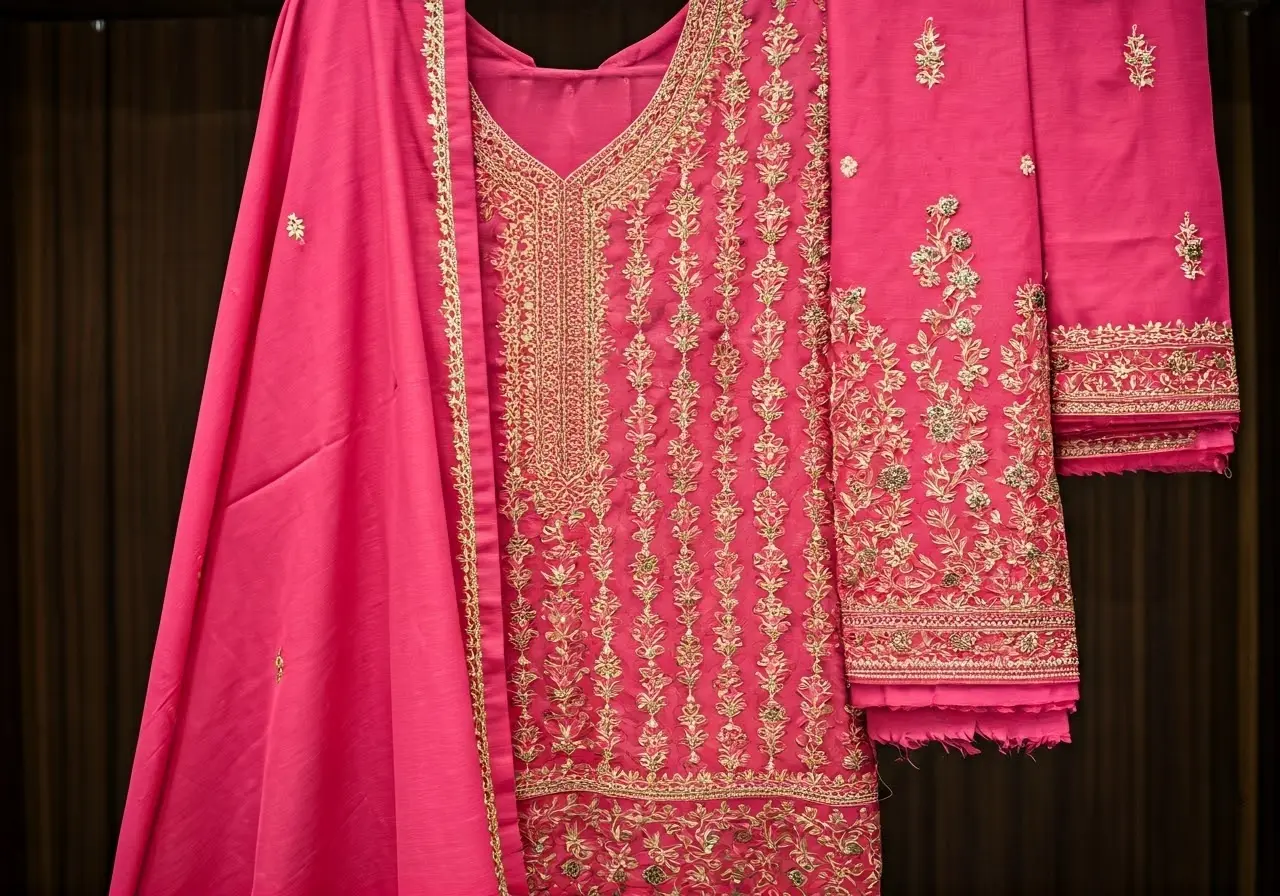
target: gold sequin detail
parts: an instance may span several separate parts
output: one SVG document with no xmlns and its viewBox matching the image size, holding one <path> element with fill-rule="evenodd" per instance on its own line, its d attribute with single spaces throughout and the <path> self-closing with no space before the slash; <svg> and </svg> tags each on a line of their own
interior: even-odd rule
<svg viewBox="0 0 1280 896">
<path fill-rule="evenodd" d="M 281 683 L 285 669 L 285 661 L 281 649 L 274 658 L 275 674 L 275 679 L 276 683 Z"/>
<path fill-rule="evenodd" d="M 1029 177 L 1034 175 L 1036 171 L 1036 167 L 1032 156 L 1025 154 L 1021 158 L 1019 164 L 1019 169 L 1022 174 Z"/>
<path fill-rule="evenodd" d="M 1176 235 L 1176 254 L 1181 260 L 1181 269 L 1185 277 L 1189 280 L 1194 280 L 1198 277 L 1205 276 L 1201 263 L 1204 256 L 1203 240 L 1198 234 L 1198 227 L 1190 220 L 1190 213 L 1186 212 Z"/>
<path fill-rule="evenodd" d="M 1147 44 L 1144 36 L 1138 32 L 1138 26 L 1134 24 L 1131 33 L 1125 40 L 1124 61 L 1128 69 L 1130 82 L 1139 89 L 1154 86 L 1155 70 L 1155 46 Z"/>
<path fill-rule="evenodd" d="M 930 89 L 943 81 L 945 76 L 942 70 L 944 65 L 943 52 L 946 45 L 939 42 L 939 36 L 934 26 L 934 18 L 926 19 L 923 32 L 914 44 L 916 51 L 915 60 L 917 68 L 916 81 Z"/>
<path fill-rule="evenodd" d="M 859 164 L 852 156 L 846 155 L 841 159 L 840 166 L 840 170 L 842 175 L 847 178 L 852 178 L 859 172 Z"/>
</svg>

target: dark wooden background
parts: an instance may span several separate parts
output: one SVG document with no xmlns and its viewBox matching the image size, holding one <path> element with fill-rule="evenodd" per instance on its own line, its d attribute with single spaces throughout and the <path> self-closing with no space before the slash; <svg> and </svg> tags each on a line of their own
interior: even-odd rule
<svg viewBox="0 0 1280 896">
<path fill-rule="evenodd" d="M 19 0 L 0 3 L 0 69 L 5 100 L 0 123 L 0 330 L 0 517 L 16 535 L 0 540 L 0 743 L 0 892 L 95 894 L 106 891 L 223 269 L 250 144 L 277 0 Z M 1268 506 L 1276 345 L 1278 99 L 1279 10 L 1263 2 L 1223 2 L 1209 10 L 1218 144 L 1229 218 L 1235 315 L 1246 413 L 1231 478 L 1126 476 L 1065 483 L 1064 489 L 1078 601 L 1084 688 L 1071 746 L 1029 757 L 992 754 L 970 759 L 926 749 L 907 761 L 882 752 L 885 894 L 1098 894 L 1251 893 L 1269 877 L 1274 614 L 1260 593 L 1274 591 L 1274 575 L 1260 525 Z M 672 16 L 682 0 L 472 0 L 473 12 L 499 34 L 550 65 L 590 66 Z"/>
</svg>

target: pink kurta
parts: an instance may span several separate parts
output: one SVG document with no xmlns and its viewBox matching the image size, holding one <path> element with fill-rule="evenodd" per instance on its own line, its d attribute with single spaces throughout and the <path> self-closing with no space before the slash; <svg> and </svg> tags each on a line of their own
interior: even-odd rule
<svg viewBox="0 0 1280 896">
<path fill-rule="evenodd" d="M 1223 469 L 1238 411 L 1201 11 L 1159 0 L 1123 4 L 942 0 L 870 6 L 843 0 L 693 0 L 668 26 L 588 72 L 544 70 L 467 18 L 462 0 L 288 1 L 282 14 L 213 351 L 113 882 L 112 894 L 426 894 L 876 894 L 881 870 L 872 744 L 1033 747 L 1065 742 L 1077 692 L 1074 615 L 1056 475 L 1101 469 Z"/>
</svg>

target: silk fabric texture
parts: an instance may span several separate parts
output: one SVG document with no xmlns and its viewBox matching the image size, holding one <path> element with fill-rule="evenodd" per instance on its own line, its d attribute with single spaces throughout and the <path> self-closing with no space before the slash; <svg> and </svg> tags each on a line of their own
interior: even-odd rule
<svg viewBox="0 0 1280 896">
<path fill-rule="evenodd" d="M 1066 742 L 1076 693 L 1074 626 L 1057 473 L 1224 469 L 1237 414 L 1219 190 L 1210 122 L 1203 11 L 1190 4 L 902 2 L 887 8 L 833 1 L 696 0 L 669 26 L 588 73 L 547 71 L 472 23 L 458 0 L 338 3 L 291 0 L 280 19 L 213 347 L 111 893 L 307 894 L 348 893 L 876 892 L 880 865 L 872 742 L 1023 748 Z M 610 195 L 569 190 L 578 168 L 618 169 Z"/>
</svg>

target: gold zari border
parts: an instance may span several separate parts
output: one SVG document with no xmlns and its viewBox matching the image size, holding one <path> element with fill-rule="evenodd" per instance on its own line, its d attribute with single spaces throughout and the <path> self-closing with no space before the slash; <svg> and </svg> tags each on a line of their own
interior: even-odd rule
<svg viewBox="0 0 1280 896">
<path fill-rule="evenodd" d="M 450 471 L 459 506 L 458 536 L 465 619 L 467 665 L 485 808 L 498 895 L 508 894 L 489 748 L 481 636 L 474 484 L 472 472 L 462 327 L 462 310 L 452 183 L 445 70 L 446 59 L 443 0 L 424 0 L 425 17 L 423 54 L 426 64 L 431 110 L 427 120 L 432 132 L 433 148 L 432 172 L 437 186 L 436 211 L 441 232 L 438 247 L 444 298 L 440 307 L 448 343 L 448 405 L 451 411 L 455 465 Z"/>
<path fill-rule="evenodd" d="M 1051 331 L 1053 410 L 1056 415 L 1100 416 L 1239 412 L 1238 384 L 1231 324 L 1207 319 L 1199 323 L 1151 322 L 1142 325 L 1060 326 Z"/>
</svg>

